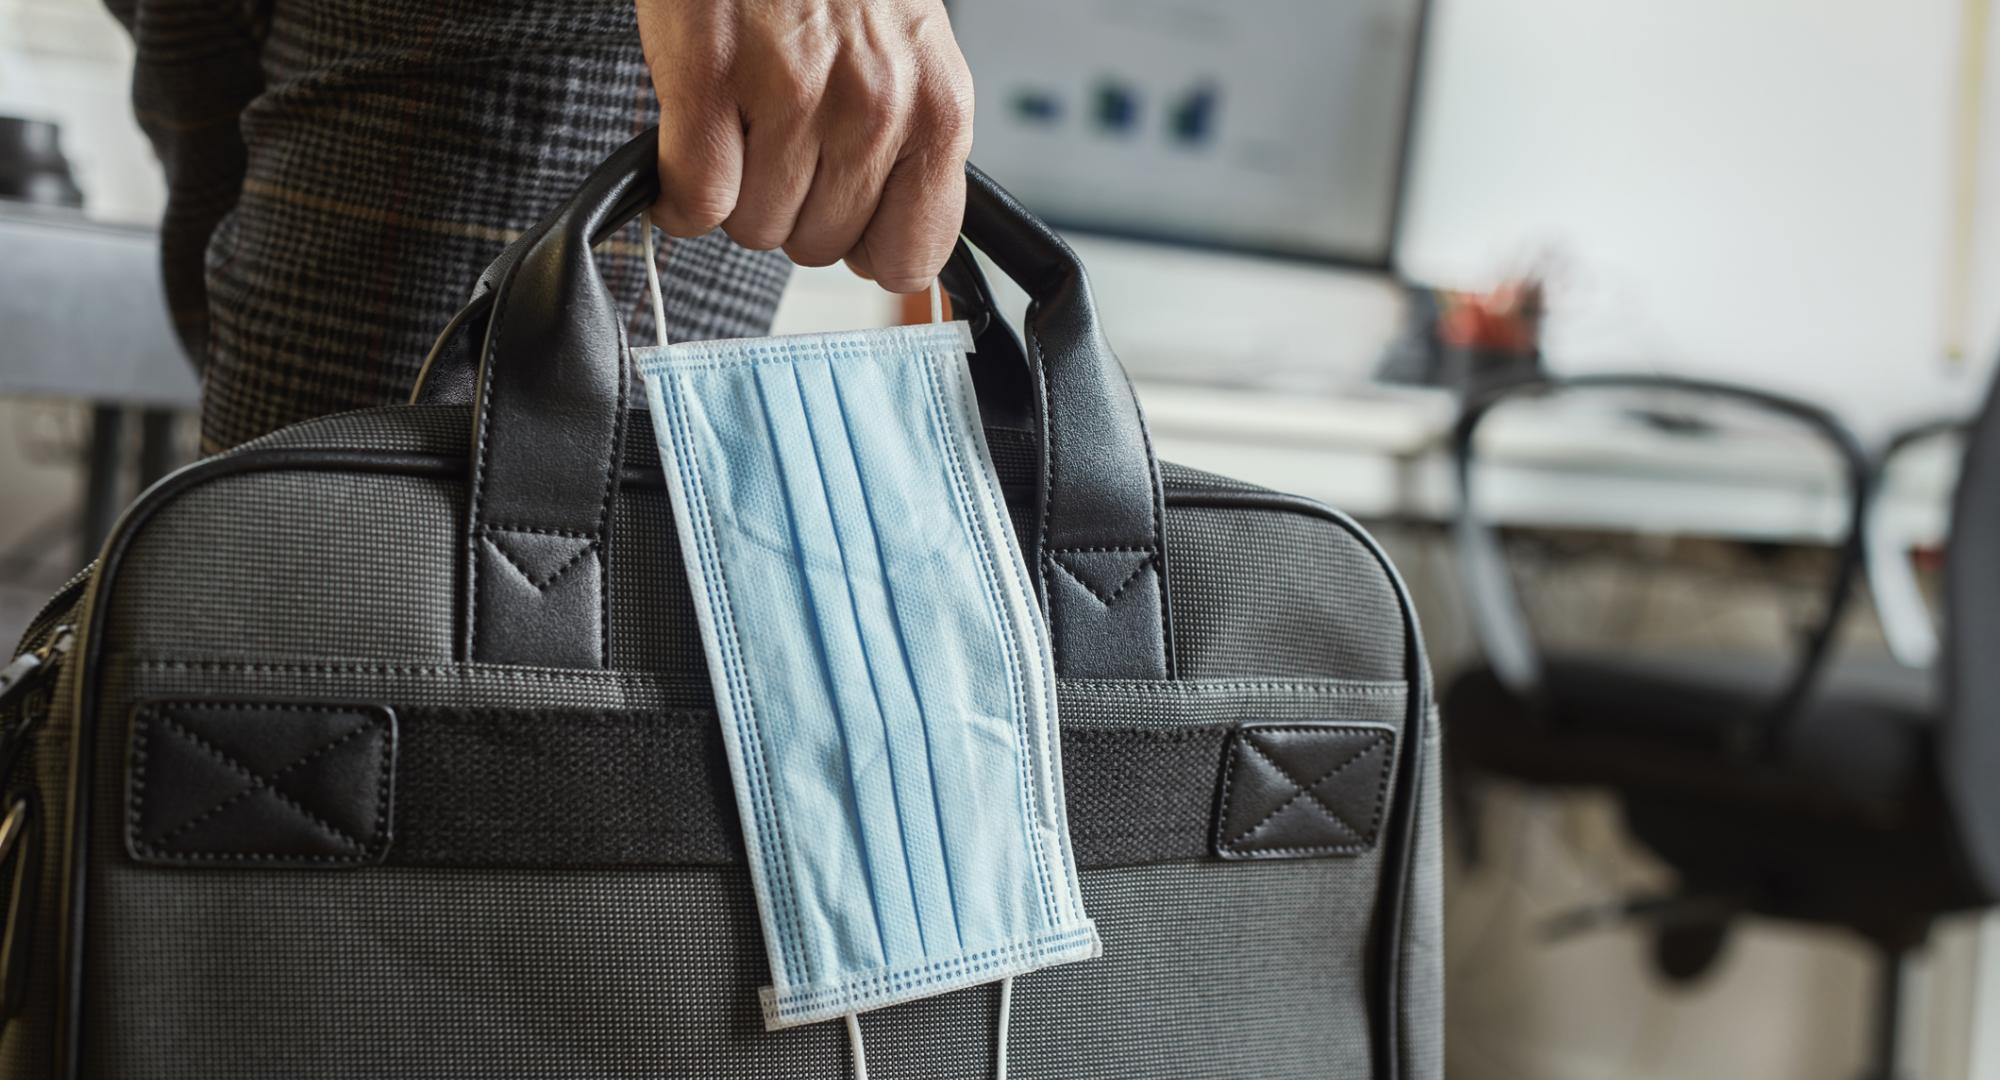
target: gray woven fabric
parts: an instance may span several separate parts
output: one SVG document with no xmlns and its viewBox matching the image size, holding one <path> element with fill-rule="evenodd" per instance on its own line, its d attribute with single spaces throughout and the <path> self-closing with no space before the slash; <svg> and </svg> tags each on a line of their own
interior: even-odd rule
<svg viewBox="0 0 2000 1080">
<path fill-rule="evenodd" d="M 433 337 L 500 249 L 569 194 L 583 174 L 659 116 L 629 0 L 444 0 L 419 6 L 379 0 L 107 0 L 135 38 L 134 111 L 160 154 L 170 187 L 161 245 L 169 306 L 189 352 L 205 368 L 203 441 L 218 450 L 315 415 L 404 400 Z M 749 253 L 717 234 L 669 246 L 662 256 L 671 331 L 677 340 L 762 333 L 767 327 L 791 266 L 780 253 Z M 635 340 L 652 335 L 636 233 L 628 229 L 599 256 Z"/>
<path fill-rule="evenodd" d="M 1296 680 L 1215 680 L 1195 682 L 1150 682 L 1103 680 L 1064 680 L 1059 691 L 1060 713 L 1065 726 L 1096 723 L 1231 724 L 1247 720 L 1328 720 L 1401 724 L 1410 688 L 1401 682 L 1361 680 L 1300 679 Z"/>
<path fill-rule="evenodd" d="M 685 574 L 661 574 L 658 568 L 682 566 L 679 540 L 672 517 L 669 496 L 663 487 L 628 490 L 614 509 L 611 526 L 614 539 L 609 548 L 609 586 L 614 596 L 610 648 L 613 666 L 629 670 L 706 671 L 706 661 L 696 625 L 692 595 Z"/>
<path fill-rule="evenodd" d="M 758 1026 L 754 991 L 765 975 L 752 904 L 741 872 L 721 867 L 556 872 L 387 867 L 348 872 L 173 871 L 131 864 L 120 843 L 125 721 L 136 698 L 205 695 L 386 702 L 400 707 L 670 711 L 706 708 L 710 694 L 675 578 L 646 564 L 672 555 L 663 492 L 635 484 L 617 513 L 611 545 L 615 671 L 568 671 L 457 664 L 449 660 L 458 497 L 454 480 L 315 472 L 227 477 L 184 494 L 149 521 L 105 595 L 111 653 L 95 676 L 100 694 L 85 959 L 87 1075 L 125 1080 L 291 1077 L 843 1077 L 846 1051 L 834 1024 L 766 1036 Z M 1204 859 L 1085 871 L 1085 900 L 1107 941 L 1104 959 L 1036 974 L 1018 984 L 1013 1036 L 1015 1077 L 1360 1077 L 1372 1074 L 1365 950 L 1378 925 L 1383 851 L 1350 858 L 1244 865 Z M 1403 726 L 1409 703 L 1403 617 L 1381 568 L 1342 528 L 1302 515 L 1173 505 L 1168 535 L 1183 682 L 1067 681 L 1059 687 L 1061 721 L 1076 734 L 1135 726 L 1173 738 L 1210 739 L 1243 720 L 1356 720 Z M 995 994 L 984 988 L 868 1016 L 870 1057 L 881 1076 L 988 1076 Z M 1418 889 L 1403 946 L 1407 1077 L 1434 1080 L 1437 999 L 1435 786 L 1425 785 L 1420 823 Z M 445 409 L 399 409 L 322 421 L 274 436 L 265 445 L 385 446 L 444 456 L 464 453 L 464 416 Z M 41 950 L 35 1004 L 0 1037 L 0 1077 L 45 1077 L 50 969 Z M 63 786 L 66 715 L 37 744 L 36 777 L 46 792 Z M 1146 813 L 1190 820 L 1212 786 Z M 1069 813 L 1078 829 L 1119 810 L 1076 802 Z M 1169 498 L 1208 482 L 1168 467 Z"/>
<path fill-rule="evenodd" d="M 297 472 L 224 478 L 202 486 L 159 512 L 156 528 L 204 534 L 200 544 L 140 544 L 129 557 L 131 590 L 119 599 L 141 606 L 155 618 L 120 622 L 113 648 L 144 653 L 159 643 L 161 626 L 173 627 L 172 642 L 195 653 L 289 657 L 393 658 L 405 662 L 450 661 L 456 539 L 450 526 L 460 515 L 462 487 L 449 481 L 386 475 Z M 288 510 L 265 515 L 256 529 L 213 530 L 206 523 L 238 519 L 253 502 Z M 238 582 L 242 604 L 217 604 L 217 582 Z"/>
<path fill-rule="evenodd" d="M 562 875 L 385 869 L 366 874 L 163 873 L 122 864 L 106 867 L 98 884 L 121 912 L 94 927 L 89 1076 L 120 1080 L 269 1080 L 273 1077 L 519 1078 L 716 1080 L 847 1077 L 846 1048 L 838 1023 L 766 1034 L 754 1001 L 766 969 L 746 875 L 706 867 L 647 873 Z M 1016 983 L 1010 1076 L 1017 1078 L 1363 1077 L 1368 1071 L 1361 954 L 1373 900 L 1346 862 L 1312 860 L 1247 868 L 1208 863 L 1085 872 L 1084 898 L 1106 941 L 1104 958 L 1031 975 Z M 988 986 L 864 1017 L 871 1071 L 884 1077 L 990 1078 L 996 991 Z"/>
<path fill-rule="evenodd" d="M 1337 677 L 1403 679 L 1407 668 L 1393 588 L 1372 556 L 1356 539 L 1332 523 L 1269 510 L 1168 509 L 1167 530 L 1172 549 L 1168 565 L 1179 675 L 1185 679 Z"/>
</svg>

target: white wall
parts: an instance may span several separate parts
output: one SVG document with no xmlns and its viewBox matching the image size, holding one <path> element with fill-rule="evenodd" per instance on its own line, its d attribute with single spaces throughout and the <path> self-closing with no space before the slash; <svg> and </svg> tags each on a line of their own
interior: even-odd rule
<svg viewBox="0 0 2000 1080">
<path fill-rule="evenodd" d="M 1987 24 L 1983 52 L 1984 69 L 1980 95 L 1980 124 L 1977 134 L 1975 182 L 1980 200 L 1973 226 L 1973 267 L 1970 304 L 1971 342 L 1975 357 L 1991 357 L 2000 351 L 2000 4 L 1992 0 L 1971 0 L 1985 8 Z"/>
<path fill-rule="evenodd" d="M 65 154 L 86 197 L 86 213 L 103 221 L 156 223 L 164 202 L 164 184 L 152 152 L 134 122 L 129 102 L 132 48 L 128 37 L 106 11 L 101 0 L 0 0 L 0 114 L 58 122 Z"/>
<path fill-rule="evenodd" d="M 1830 399 L 1872 426 L 1960 403 L 1976 380 L 1944 361 L 1948 201 L 1962 0 L 1437 0 L 1402 257 L 1419 278 L 1478 284 L 1548 248 L 1565 260 L 1549 352 L 1563 368 L 1648 367 L 1753 379 Z M 2000 330 L 2000 202 L 1988 194 L 1982 232 L 1983 326 Z M 1988 108 L 1986 193 L 2000 180 L 1994 160 L 2000 108 Z M 1989 328 L 1977 353 L 1986 356 L 1995 338 Z"/>
</svg>

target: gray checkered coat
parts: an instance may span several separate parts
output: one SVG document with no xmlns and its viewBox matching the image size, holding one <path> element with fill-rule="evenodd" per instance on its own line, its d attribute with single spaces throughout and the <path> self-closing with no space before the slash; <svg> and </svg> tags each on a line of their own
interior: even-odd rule
<svg viewBox="0 0 2000 1080">
<path fill-rule="evenodd" d="M 628 0 L 107 0 L 136 41 L 134 109 L 160 155 L 170 186 L 161 247 L 168 300 L 183 339 L 204 374 L 203 436 L 208 449 L 221 449 L 314 415 L 404 400 L 431 341 L 495 253 L 561 199 L 588 169 L 658 116 Z M 765 332 L 790 268 L 781 255 L 748 253 L 719 234 L 667 246 L 662 257 L 670 331 L 678 340 Z M 600 250 L 609 284 L 627 303 L 633 340 L 652 336 L 636 232 L 630 229 Z"/>
</svg>

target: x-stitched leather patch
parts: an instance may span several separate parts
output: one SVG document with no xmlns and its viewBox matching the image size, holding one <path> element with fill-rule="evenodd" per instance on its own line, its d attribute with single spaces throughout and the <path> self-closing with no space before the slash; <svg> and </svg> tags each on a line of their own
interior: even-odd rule
<svg viewBox="0 0 2000 1080">
<path fill-rule="evenodd" d="M 1216 853 L 1223 859 L 1276 859 L 1359 854 L 1375 845 L 1387 802 L 1395 753 L 1395 732 L 1389 727 L 1321 722 L 1244 723 L 1234 732 L 1228 749 L 1217 820 Z"/>
<path fill-rule="evenodd" d="M 330 706 L 277 703 L 168 701 L 141 703 L 133 714 L 127 793 L 126 841 L 129 853 L 140 862 L 175 865 L 327 866 L 378 862 L 389 848 L 396 725 L 392 711 L 376 706 Z"/>
</svg>

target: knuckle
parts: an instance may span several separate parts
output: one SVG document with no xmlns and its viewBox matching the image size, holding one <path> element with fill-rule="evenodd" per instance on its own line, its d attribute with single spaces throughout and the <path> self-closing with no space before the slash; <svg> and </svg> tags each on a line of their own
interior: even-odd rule
<svg viewBox="0 0 2000 1080">
<path fill-rule="evenodd" d="M 933 107 L 969 123 L 973 115 L 976 102 L 974 81 L 962 58 L 954 56 L 951 62 L 932 69 L 926 88 Z"/>
<path fill-rule="evenodd" d="M 726 220 L 734 210 L 733 195 L 717 190 L 702 192 L 681 192 L 662 199 L 655 216 L 670 234 L 686 237 L 698 235 L 711 231 Z"/>
<path fill-rule="evenodd" d="M 784 245 L 784 252 L 793 263 L 805 267 L 816 268 L 829 266 L 840 260 L 844 252 L 834 250 L 834 246 L 825 242 L 801 241 L 794 241 Z"/>
<path fill-rule="evenodd" d="M 865 151 L 877 149 L 894 138 L 909 110 L 910 92 L 888 65 L 849 66 L 835 71 L 826 88 L 825 113 L 822 119 L 823 134 L 843 146 Z"/>
<path fill-rule="evenodd" d="M 907 253 L 897 253 L 885 258 L 877 258 L 874 265 L 878 281 L 885 287 L 894 292 L 913 292 L 926 288 L 936 275 L 938 269 L 922 257 Z"/>
<path fill-rule="evenodd" d="M 722 227 L 731 240 L 741 247 L 754 251 L 769 251 L 779 249 L 788 237 L 764 221 L 746 220 L 732 217 L 722 223 Z"/>
<path fill-rule="evenodd" d="M 973 107 L 968 83 L 963 92 L 949 88 L 933 90 L 924 110 L 924 131 L 935 145 L 949 149 L 955 153 L 969 151 L 973 133 Z"/>
</svg>

